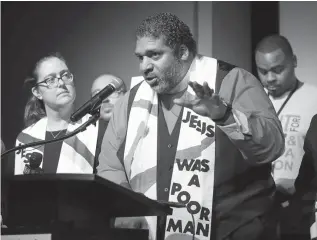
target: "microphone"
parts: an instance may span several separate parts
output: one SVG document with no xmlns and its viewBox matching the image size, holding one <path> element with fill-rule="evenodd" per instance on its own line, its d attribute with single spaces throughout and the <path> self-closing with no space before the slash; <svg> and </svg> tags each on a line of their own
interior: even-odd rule
<svg viewBox="0 0 317 240">
<path fill-rule="evenodd" d="M 107 98 L 114 92 L 118 89 L 120 89 L 123 84 L 122 80 L 118 79 L 112 79 L 112 82 L 109 84 L 93 97 L 71 115 L 70 119 L 72 122 L 76 122 L 86 115 L 88 113 L 90 113 L 99 108 L 102 103 L 103 100 Z"/>
<path fill-rule="evenodd" d="M 42 174 L 45 172 L 40 167 L 41 164 L 43 159 L 43 155 L 41 153 L 37 152 L 32 152 L 34 153 L 27 153 L 25 157 L 26 157 L 27 160 L 24 160 L 24 163 L 26 163 L 23 172 L 24 175 L 33 174 Z"/>
</svg>

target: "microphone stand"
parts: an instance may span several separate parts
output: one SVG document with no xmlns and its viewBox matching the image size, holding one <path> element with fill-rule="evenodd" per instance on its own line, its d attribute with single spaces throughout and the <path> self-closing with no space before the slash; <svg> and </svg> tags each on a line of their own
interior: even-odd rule
<svg viewBox="0 0 317 240">
<path fill-rule="evenodd" d="M 1 158 L 12 152 L 27 148 L 51 143 L 63 140 L 71 137 L 81 132 L 85 131 L 88 126 L 92 124 L 95 124 L 98 119 L 99 119 L 100 115 L 99 108 L 93 111 L 92 115 L 88 120 L 87 122 L 80 126 L 78 128 L 62 137 L 56 139 L 48 140 L 44 140 L 30 143 L 18 146 L 8 150 L 1 154 Z"/>
</svg>

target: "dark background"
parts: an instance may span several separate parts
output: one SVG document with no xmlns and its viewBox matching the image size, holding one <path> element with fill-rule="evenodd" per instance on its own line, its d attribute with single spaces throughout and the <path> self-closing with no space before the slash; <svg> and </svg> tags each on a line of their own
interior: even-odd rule
<svg viewBox="0 0 317 240">
<path fill-rule="evenodd" d="M 159 12 L 163 2 L 157 3 L 137 3 L 140 14 L 133 15 L 133 2 L 95 2 L 91 3 L 85 2 L 1 2 L 1 9 L 1 103 L 1 136 L 7 148 L 13 147 L 18 134 L 23 128 L 23 119 L 24 107 L 29 95 L 23 87 L 24 80 L 30 73 L 36 61 L 51 52 L 60 52 L 68 62 L 68 66 L 75 76 L 75 81 L 82 85 L 77 91 L 76 108 L 88 100 L 91 84 L 93 79 L 109 70 L 123 79 L 129 87 L 130 74 L 138 75 L 137 60 L 135 65 L 127 66 L 113 63 L 125 58 L 133 59 L 134 41 L 121 46 L 130 52 L 127 56 L 121 53 L 111 52 L 111 46 L 106 45 L 108 40 L 122 45 L 125 38 L 133 39 L 134 29 L 130 28 L 123 30 L 126 35 L 122 36 L 122 26 L 128 21 L 136 26 L 150 12 Z M 278 2 L 251 2 L 251 40 L 253 49 L 258 41 L 267 34 L 278 33 Z M 195 3 L 190 2 L 182 4 L 176 13 L 182 20 L 187 14 L 187 7 Z M 112 33 L 118 34 L 106 35 L 107 29 L 111 29 Z M 116 14 L 120 3 L 121 15 Z M 253 73 L 255 73 L 253 57 L 251 55 L 253 66 Z M 112 54 L 105 60 L 102 56 Z M 102 9 L 107 9 L 106 13 Z"/>
<path fill-rule="evenodd" d="M 23 129 L 23 119 L 24 107 L 28 97 L 26 90 L 23 86 L 24 79 L 30 74 L 36 61 L 47 54 L 53 52 L 61 52 L 65 59 L 72 59 L 72 57 L 78 49 L 75 42 L 67 44 L 65 42 L 72 37 L 72 30 L 80 20 L 91 8 L 88 4 L 82 3 L 23 3 L 13 2 L 15 3 L 3 3 L 2 8 L 1 31 L 1 84 L 1 123 L 2 137 L 7 147 L 12 147 L 15 141 L 16 136 Z M 70 69 L 75 74 L 79 71 L 78 66 L 72 66 L 69 60 Z M 81 38 L 85 39 L 89 36 L 84 34 Z"/>
</svg>

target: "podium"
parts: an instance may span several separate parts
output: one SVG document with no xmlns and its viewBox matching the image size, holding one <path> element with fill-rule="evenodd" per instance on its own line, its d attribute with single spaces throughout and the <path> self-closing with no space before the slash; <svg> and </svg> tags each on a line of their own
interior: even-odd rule
<svg viewBox="0 0 317 240">
<path fill-rule="evenodd" d="M 92 239 L 97 240 L 102 239 L 113 240 L 134 239 L 143 240 L 148 239 L 148 230 L 136 229 L 117 229 L 113 227 L 114 217 L 153 216 L 163 216 L 173 213 L 171 208 L 146 197 L 142 194 L 123 187 L 96 175 L 88 174 L 45 174 L 43 175 L 18 175 L 13 177 L 8 180 L 8 215 L 6 223 L 8 227 L 7 229 L 2 229 L 2 237 L 11 236 L 18 235 L 33 234 L 41 234 L 44 239 L 51 239 L 55 240 L 60 239 L 74 239 L 78 240 L 85 239 Z M 26 239 L 42 239 L 37 237 Z M 18 239 L 24 239 L 20 237 Z"/>
</svg>

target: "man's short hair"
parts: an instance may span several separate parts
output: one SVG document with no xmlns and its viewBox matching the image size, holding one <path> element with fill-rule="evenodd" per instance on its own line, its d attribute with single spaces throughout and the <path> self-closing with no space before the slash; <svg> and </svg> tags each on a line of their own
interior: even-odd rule
<svg viewBox="0 0 317 240">
<path fill-rule="evenodd" d="M 142 22 L 138 27 L 136 31 L 136 37 L 151 37 L 156 39 L 162 36 L 164 37 L 166 45 L 172 49 L 177 50 L 180 45 L 184 44 L 195 57 L 197 50 L 197 46 L 189 27 L 175 15 L 171 13 L 160 13 L 157 15 L 151 16 L 142 21 Z"/>
<path fill-rule="evenodd" d="M 265 53 L 269 53 L 274 51 L 278 49 L 281 49 L 287 57 L 288 56 L 293 57 L 293 50 L 287 38 L 281 35 L 275 34 L 276 35 L 271 35 L 264 38 L 258 43 L 256 49 L 255 48 L 255 53 L 259 51 L 260 52 Z"/>
</svg>

